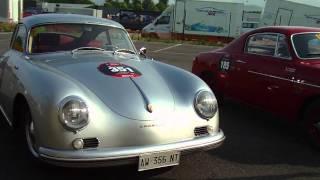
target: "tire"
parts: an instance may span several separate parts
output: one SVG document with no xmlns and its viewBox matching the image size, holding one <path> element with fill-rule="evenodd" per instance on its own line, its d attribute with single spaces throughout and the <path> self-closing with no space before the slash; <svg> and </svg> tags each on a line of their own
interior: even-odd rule
<svg viewBox="0 0 320 180">
<path fill-rule="evenodd" d="M 304 113 L 302 125 L 304 132 L 312 146 L 320 150 L 320 118 L 319 114 L 320 110 L 320 99 L 318 99 L 310 104 L 306 109 Z"/>
<path fill-rule="evenodd" d="M 22 149 L 23 149 L 25 154 L 26 154 L 28 159 L 36 160 L 38 156 L 38 154 L 36 150 L 36 143 L 34 135 L 35 129 L 34 130 L 34 125 L 31 113 L 29 108 L 28 105 L 24 104 L 22 105 L 21 105 L 19 111 L 18 109 L 19 117 L 19 128 L 18 126 L 19 133 L 19 137 L 18 137 L 21 142 L 21 145 L 23 145 Z"/>
<path fill-rule="evenodd" d="M 152 39 L 159 39 L 158 35 L 154 33 L 151 33 L 149 37 Z"/>
</svg>

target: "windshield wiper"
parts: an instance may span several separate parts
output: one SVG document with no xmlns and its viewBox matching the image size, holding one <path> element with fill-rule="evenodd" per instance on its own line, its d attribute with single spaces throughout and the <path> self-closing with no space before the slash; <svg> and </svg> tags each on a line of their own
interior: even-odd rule
<svg viewBox="0 0 320 180">
<path fill-rule="evenodd" d="M 86 50 L 93 51 L 107 51 L 105 49 L 96 47 L 80 47 L 75 49 L 74 49 L 70 52 L 73 54 L 77 52 L 78 51 Z"/>
<path fill-rule="evenodd" d="M 114 51 L 114 54 L 119 53 L 125 53 L 132 54 L 136 54 L 136 52 L 132 50 L 128 49 L 118 49 Z"/>
</svg>

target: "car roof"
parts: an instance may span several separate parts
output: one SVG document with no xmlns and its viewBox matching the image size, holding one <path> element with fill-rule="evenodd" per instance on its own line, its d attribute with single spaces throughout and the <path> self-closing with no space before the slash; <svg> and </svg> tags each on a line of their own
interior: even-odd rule
<svg viewBox="0 0 320 180">
<path fill-rule="evenodd" d="M 271 26 L 269 27 L 265 27 L 259 28 L 250 32 L 250 34 L 265 32 L 269 32 L 280 33 L 285 34 L 289 36 L 293 34 L 307 32 L 320 32 L 320 28 L 312 27 L 294 26 Z"/>
<path fill-rule="evenodd" d="M 30 16 L 27 17 L 22 19 L 21 23 L 22 23 L 29 29 L 36 25 L 52 23 L 70 23 L 89 24 L 99 24 L 104 25 L 111 26 L 124 29 L 124 27 L 120 24 L 116 22 L 111 20 L 84 15 L 70 14 L 57 14 L 53 13 L 51 14 L 42 14 Z"/>
</svg>

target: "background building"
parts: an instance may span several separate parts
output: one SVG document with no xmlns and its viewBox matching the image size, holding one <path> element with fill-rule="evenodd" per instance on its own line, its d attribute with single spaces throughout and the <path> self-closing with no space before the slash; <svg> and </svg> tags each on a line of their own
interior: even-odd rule
<svg viewBox="0 0 320 180">
<path fill-rule="evenodd" d="M 23 5 L 23 0 L 1 0 L 0 13 L 0 22 L 18 22 L 21 17 L 22 19 Z"/>
</svg>

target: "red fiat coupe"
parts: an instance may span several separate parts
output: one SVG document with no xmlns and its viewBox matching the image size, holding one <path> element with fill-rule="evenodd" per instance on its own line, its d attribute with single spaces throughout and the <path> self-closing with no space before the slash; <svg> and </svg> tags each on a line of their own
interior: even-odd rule
<svg viewBox="0 0 320 180">
<path fill-rule="evenodd" d="M 199 54 L 195 58 L 193 63 L 192 72 L 204 80 L 212 89 L 219 98 L 226 96 L 237 99 L 250 104 L 255 105 L 284 117 L 290 121 L 300 123 L 311 142 L 319 148 L 320 146 L 320 28 L 300 27 L 264 27 L 247 33 L 232 42 L 224 48 L 209 52 Z"/>
</svg>

